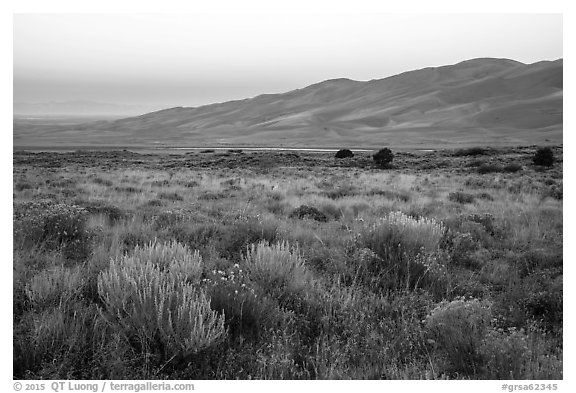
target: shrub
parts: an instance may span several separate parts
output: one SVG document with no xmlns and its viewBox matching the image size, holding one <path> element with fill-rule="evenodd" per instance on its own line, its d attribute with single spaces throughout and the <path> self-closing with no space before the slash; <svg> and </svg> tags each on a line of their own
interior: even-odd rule
<svg viewBox="0 0 576 393">
<path fill-rule="evenodd" d="M 489 213 L 474 213 L 466 215 L 460 217 L 464 222 L 468 221 L 476 223 L 481 224 L 486 232 L 492 236 L 496 234 L 497 230 L 496 228 L 495 219 L 493 215 Z"/>
<path fill-rule="evenodd" d="M 330 219 L 339 220 L 343 215 L 344 214 L 342 208 L 338 207 L 331 203 L 324 203 L 320 206 L 319 210 L 320 212 Z"/>
<path fill-rule="evenodd" d="M 164 359 L 174 356 L 187 356 L 215 343 L 225 335 L 224 319 L 210 309 L 210 299 L 196 285 L 200 278 L 202 260 L 198 252 L 190 253 L 187 248 L 177 243 L 168 244 L 150 244 L 145 247 L 136 249 L 132 255 L 112 260 L 108 269 L 100 273 L 98 279 L 98 291 L 105 308 L 105 316 L 135 348 L 144 354 L 151 353 L 159 355 Z"/>
<path fill-rule="evenodd" d="M 116 222 L 127 216 L 126 213 L 121 209 L 115 206 L 109 205 L 103 201 L 87 201 L 79 200 L 74 202 L 86 209 L 89 213 L 94 214 L 101 214 L 106 217 L 112 222 Z"/>
<path fill-rule="evenodd" d="M 61 305 L 36 313 L 31 313 L 26 316 L 26 321 L 15 328 L 14 337 L 14 373 L 24 379 L 33 379 L 41 377 L 53 379 L 63 375 L 76 375 L 78 371 L 83 372 L 90 367 L 89 365 L 93 351 L 101 343 L 94 340 L 103 327 L 100 322 L 98 312 L 95 306 L 88 306 L 72 305 Z"/>
<path fill-rule="evenodd" d="M 311 285 L 312 277 L 305 266 L 303 258 L 300 257 L 298 249 L 294 249 L 286 242 L 278 243 L 271 245 L 265 242 L 260 242 L 251 246 L 248 250 L 245 260 L 246 269 L 248 270 L 250 278 L 256 283 L 267 293 L 271 293 L 281 295 L 287 293 L 299 293 L 303 291 Z"/>
<path fill-rule="evenodd" d="M 487 153 L 485 149 L 480 147 L 471 147 L 471 148 L 456 150 L 453 154 L 453 156 L 457 157 L 464 156 L 473 156 L 484 155 Z"/>
<path fill-rule="evenodd" d="M 159 230 L 169 228 L 185 220 L 186 214 L 182 212 L 178 211 L 174 211 L 170 210 L 171 211 L 164 211 L 154 216 L 153 221 L 153 230 Z"/>
<path fill-rule="evenodd" d="M 65 257 L 79 259 L 87 257 L 89 253 L 89 233 L 85 228 L 88 214 L 86 210 L 77 206 L 50 202 L 27 202 L 15 205 L 13 218 L 15 247 L 22 249 L 35 246 L 48 250 L 62 249 Z"/>
<path fill-rule="evenodd" d="M 167 193 L 163 192 L 158 194 L 158 198 L 160 199 L 164 199 L 172 201 L 183 201 L 184 199 L 181 195 L 176 192 L 171 192 Z"/>
<path fill-rule="evenodd" d="M 482 165 L 487 163 L 485 159 L 473 159 L 466 164 L 467 167 L 474 168 L 474 167 L 477 168 L 481 166 Z"/>
<path fill-rule="evenodd" d="M 470 233 L 458 233 L 452 238 L 451 263 L 454 265 L 474 269 L 481 268 L 479 261 L 474 258 L 473 255 L 478 249 L 478 244 Z"/>
<path fill-rule="evenodd" d="M 490 201 L 494 201 L 494 197 L 489 193 L 485 192 L 480 193 L 476 194 L 476 197 L 480 199 Z"/>
<path fill-rule="evenodd" d="M 158 207 L 163 205 L 163 202 L 159 199 L 151 199 L 146 202 L 145 206 L 154 207 Z"/>
<path fill-rule="evenodd" d="M 522 300 L 522 304 L 527 314 L 547 324 L 561 324 L 563 319 L 563 296 L 562 291 L 540 290 L 541 291 L 528 292 L 526 298 Z"/>
<path fill-rule="evenodd" d="M 475 199 L 474 195 L 467 193 L 459 191 L 455 192 L 449 193 L 448 198 L 451 201 L 463 204 L 469 203 L 473 203 Z"/>
<path fill-rule="evenodd" d="M 218 241 L 216 246 L 222 257 L 226 258 L 232 261 L 240 261 L 241 255 L 249 244 L 258 242 L 262 240 L 270 242 L 274 242 L 277 237 L 277 225 L 275 221 L 270 221 L 260 220 L 256 218 L 249 217 L 243 219 L 237 220 L 231 225 L 224 226 L 218 237 Z"/>
<path fill-rule="evenodd" d="M 337 199 L 349 196 L 356 195 L 356 191 L 354 186 L 350 184 L 344 184 L 336 186 L 334 188 L 327 191 L 321 194 L 331 199 Z"/>
<path fill-rule="evenodd" d="M 119 236 L 119 242 L 122 247 L 122 251 L 133 251 L 135 247 L 139 246 L 142 247 L 151 242 L 156 238 L 153 233 L 146 231 L 142 229 L 138 229 L 134 231 L 125 232 L 121 232 Z"/>
<path fill-rule="evenodd" d="M 30 183 L 24 182 L 18 182 L 17 184 L 16 182 L 15 189 L 17 191 L 22 191 L 28 189 L 32 189 L 33 187 Z"/>
<path fill-rule="evenodd" d="M 399 200 L 403 202 L 408 202 L 412 196 L 406 191 L 387 190 L 377 189 L 372 189 L 365 194 L 371 196 L 377 195 L 378 196 L 382 196 L 387 199 L 392 200 Z"/>
<path fill-rule="evenodd" d="M 202 271 L 202 259 L 198 251 L 191 252 L 188 247 L 184 246 L 177 242 L 173 241 L 168 243 L 163 243 L 151 242 L 147 245 L 143 247 L 136 246 L 131 256 L 131 260 L 138 261 L 144 261 L 163 271 L 169 269 L 172 274 L 179 273 L 183 275 L 181 278 L 185 278 L 186 280 L 199 281 Z"/>
<path fill-rule="evenodd" d="M 554 162 L 554 155 L 552 149 L 549 147 L 543 147 L 538 149 L 537 150 L 533 157 L 533 161 L 534 165 L 550 167 L 553 166 Z"/>
<path fill-rule="evenodd" d="M 272 317 L 267 300 L 258 297 L 251 283 L 246 271 L 241 268 L 239 264 L 234 264 L 231 268 L 223 270 L 213 270 L 206 279 L 203 280 L 208 289 L 211 299 L 211 308 L 225 317 L 225 324 L 228 330 L 229 336 L 233 338 L 240 337 L 244 339 L 258 339 L 262 329 L 265 328 L 266 322 Z"/>
<path fill-rule="evenodd" d="M 170 181 L 165 179 L 163 180 L 156 180 L 151 182 L 151 186 L 154 187 L 167 187 L 170 185 Z"/>
<path fill-rule="evenodd" d="M 200 185 L 200 183 L 196 181 L 192 180 L 193 181 L 188 181 L 184 183 L 184 187 L 188 188 L 192 188 L 199 187 Z"/>
<path fill-rule="evenodd" d="M 481 357 L 479 353 L 479 348 L 489 327 L 491 316 L 490 303 L 476 299 L 466 300 L 462 298 L 449 302 L 443 301 L 425 318 L 425 326 L 428 334 L 438 348 L 446 357 L 449 363 L 449 372 L 462 372 L 469 374 L 477 372 L 481 363 Z"/>
<path fill-rule="evenodd" d="M 394 156 L 392 152 L 389 148 L 383 148 L 373 155 L 373 159 L 376 164 L 377 165 L 382 168 L 384 168 L 390 165 L 393 160 Z"/>
<path fill-rule="evenodd" d="M 122 192 L 130 194 L 137 193 L 142 193 L 142 189 L 137 188 L 132 186 L 118 186 L 113 189 L 117 192 L 122 193 Z"/>
<path fill-rule="evenodd" d="M 360 236 L 363 242 L 371 249 L 379 255 L 386 258 L 389 257 L 390 247 L 397 249 L 395 253 L 407 253 L 411 255 L 417 255 L 423 251 L 430 252 L 437 251 L 440 241 L 444 235 L 445 229 L 443 223 L 434 219 L 430 219 L 423 217 L 414 218 L 398 211 L 392 212 L 372 225 L 367 231 L 363 232 Z"/>
<path fill-rule="evenodd" d="M 96 177 L 91 181 L 95 184 L 101 185 L 109 187 L 113 186 L 114 183 L 111 181 L 107 179 L 104 179 L 100 177 Z"/>
<path fill-rule="evenodd" d="M 504 172 L 511 173 L 515 173 L 522 170 L 522 165 L 521 165 L 517 163 L 512 163 L 503 167 L 502 170 Z"/>
<path fill-rule="evenodd" d="M 417 286 L 425 276 L 431 274 L 441 274 L 443 270 L 442 258 L 438 258 L 439 246 L 445 232 L 445 228 L 442 222 L 422 217 L 414 218 L 400 212 L 392 212 L 369 227 L 360 231 L 356 239 L 356 249 L 368 251 L 358 260 L 367 277 L 389 287 L 396 288 L 405 286 L 412 287 Z"/>
<path fill-rule="evenodd" d="M 522 379 L 525 374 L 525 366 L 531 355 L 528 343 L 528 338 L 524 331 L 511 328 L 509 332 L 506 332 L 502 329 L 490 329 L 478 349 L 484 364 L 484 370 L 485 376 L 489 379 Z"/>
<path fill-rule="evenodd" d="M 339 158 L 340 159 L 345 158 L 349 158 L 354 156 L 354 154 L 351 150 L 347 149 L 341 149 L 335 154 L 335 158 Z"/>
<path fill-rule="evenodd" d="M 321 222 L 327 222 L 328 220 L 327 216 L 316 208 L 306 205 L 302 205 L 290 213 L 289 217 L 293 218 L 306 219 L 310 219 Z"/>
<path fill-rule="evenodd" d="M 550 187 L 543 190 L 542 195 L 544 197 L 549 197 L 553 198 L 557 200 L 563 200 L 563 186 L 561 185 L 557 186 L 555 185 Z"/>
<path fill-rule="evenodd" d="M 59 266 L 49 270 L 45 270 L 34 276 L 30 282 L 26 287 L 26 293 L 29 300 L 34 307 L 38 310 L 42 310 L 51 307 L 67 304 L 73 299 L 80 296 L 84 282 L 80 270 L 77 268 L 71 269 Z"/>
<path fill-rule="evenodd" d="M 484 174 L 502 172 L 503 168 L 499 165 L 491 163 L 486 163 L 481 165 L 480 165 L 476 171 L 480 174 Z"/>
</svg>

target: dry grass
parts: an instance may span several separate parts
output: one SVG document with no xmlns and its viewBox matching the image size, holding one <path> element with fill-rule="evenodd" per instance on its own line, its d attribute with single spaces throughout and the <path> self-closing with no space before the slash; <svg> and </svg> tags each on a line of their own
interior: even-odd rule
<svg viewBox="0 0 576 393">
<path fill-rule="evenodd" d="M 176 379 L 279 378 L 368 378 L 421 379 L 467 378 L 562 379 L 562 268 L 563 220 L 561 149 L 555 149 L 555 167 L 544 169 L 532 166 L 533 148 L 490 150 L 490 162 L 503 167 L 516 162 L 523 168 L 515 173 L 477 173 L 476 157 L 450 151 L 421 154 L 395 152 L 394 169 L 375 169 L 369 155 L 358 154 L 346 165 L 330 156 L 253 153 L 221 155 L 214 153 L 179 156 L 134 155 L 130 153 L 72 154 L 15 154 L 14 175 L 14 378 L 172 378 Z M 304 204 L 317 211 L 321 221 L 291 213 Z M 39 214 L 30 214 L 30 206 L 42 207 Z M 473 196 L 464 202 L 457 195 Z"/>
</svg>

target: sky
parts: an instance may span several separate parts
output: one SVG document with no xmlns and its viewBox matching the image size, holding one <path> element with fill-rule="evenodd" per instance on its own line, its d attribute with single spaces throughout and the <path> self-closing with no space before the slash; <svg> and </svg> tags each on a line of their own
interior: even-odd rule
<svg viewBox="0 0 576 393">
<path fill-rule="evenodd" d="M 457 14 L 290 14 L 251 15 L 247 14 L 53 14 L 15 14 L 13 20 L 13 102 L 41 102 L 87 100 L 120 104 L 151 105 L 160 107 L 193 106 L 251 97 L 265 93 L 279 93 L 299 88 L 328 79 L 343 77 L 358 80 L 378 79 L 415 69 L 452 64 L 472 58 L 487 57 L 509 58 L 526 63 L 563 58 L 562 14 L 487 14 L 479 13 Z"/>
</svg>

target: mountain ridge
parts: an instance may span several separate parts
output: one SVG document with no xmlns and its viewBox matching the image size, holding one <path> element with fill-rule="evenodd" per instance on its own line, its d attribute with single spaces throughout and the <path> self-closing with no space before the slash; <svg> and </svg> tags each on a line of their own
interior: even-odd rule
<svg viewBox="0 0 576 393">
<path fill-rule="evenodd" d="M 480 58 L 467 60 L 451 65 L 413 70 L 380 79 L 357 81 L 346 78 L 330 79 L 283 93 L 263 94 L 250 98 L 194 107 L 175 107 L 113 121 L 77 125 L 67 130 L 68 138 L 75 133 L 93 144 L 124 143 L 151 145 L 205 145 L 209 144 L 298 146 L 345 145 L 363 146 L 394 145 L 426 146 L 432 144 L 531 144 L 549 141 L 562 143 L 562 115 L 563 59 L 525 64 L 514 60 L 498 58 Z M 46 139 L 58 137 L 59 130 L 43 130 Z"/>
</svg>

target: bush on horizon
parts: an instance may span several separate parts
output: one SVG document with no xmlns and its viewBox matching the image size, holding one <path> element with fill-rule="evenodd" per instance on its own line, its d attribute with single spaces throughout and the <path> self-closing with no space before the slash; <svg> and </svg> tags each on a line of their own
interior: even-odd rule
<svg viewBox="0 0 576 393">
<path fill-rule="evenodd" d="M 554 155 L 552 149 L 549 147 L 541 147 L 543 148 L 538 148 L 533 158 L 533 164 L 539 166 L 552 167 L 554 163 Z"/>
<path fill-rule="evenodd" d="M 383 148 L 373 155 L 373 159 L 376 164 L 381 168 L 385 168 L 389 166 L 393 160 L 394 156 L 392 152 L 389 148 Z"/>
<path fill-rule="evenodd" d="M 347 149 L 341 149 L 335 154 L 335 158 L 341 158 L 339 159 L 346 158 L 350 158 L 354 156 L 354 154 L 351 150 Z"/>
</svg>

